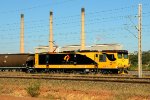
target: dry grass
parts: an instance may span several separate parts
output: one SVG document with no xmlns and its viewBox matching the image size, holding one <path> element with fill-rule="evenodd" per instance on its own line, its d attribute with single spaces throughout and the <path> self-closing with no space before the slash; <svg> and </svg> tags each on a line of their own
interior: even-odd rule
<svg viewBox="0 0 150 100">
<path fill-rule="evenodd" d="M 62 100 L 105 100 L 140 100 L 144 99 L 145 100 L 149 100 L 150 98 L 150 85 L 148 84 L 135 84 L 119 83 L 115 83 L 91 82 L 73 81 L 63 81 L 45 80 L 40 80 L 16 79 L 0 79 L 0 93 L 2 94 L 6 94 L 18 96 L 30 96 L 25 89 L 31 84 L 36 83 L 40 83 L 40 93 L 39 98 L 46 98 L 52 100 L 57 100 L 55 99 Z"/>
</svg>

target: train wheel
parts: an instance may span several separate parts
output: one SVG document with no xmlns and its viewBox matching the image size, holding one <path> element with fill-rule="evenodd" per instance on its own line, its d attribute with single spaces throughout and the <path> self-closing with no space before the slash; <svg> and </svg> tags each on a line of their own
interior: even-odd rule
<svg viewBox="0 0 150 100">
<path fill-rule="evenodd" d="M 120 69 L 118 70 L 118 74 L 120 74 L 124 72 L 122 71 L 124 70 Z"/>
<path fill-rule="evenodd" d="M 124 69 L 119 69 L 118 72 L 118 74 L 128 74 L 128 71 Z"/>
<path fill-rule="evenodd" d="M 34 73 L 37 72 L 33 69 L 27 69 L 27 73 Z"/>
<path fill-rule="evenodd" d="M 45 73 L 49 73 L 49 69 L 47 69 L 49 68 L 45 69 L 44 73 L 45 71 Z"/>
<path fill-rule="evenodd" d="M 112 69 L 111 72 L 111 74 L 118 74 L 118 69 Z"/>
<path fill-rule="evenodd" d="M 127 75 L 128 73 L 128 71 L 124 69 L 124 71 Z"/>
<path fill-rule="evenodd" d="M 5 69 L 1 69 L 2 73 L 4 70 Z"/>
<path fill-rule="evenodd" d="M 108 71 L 103 69 L 101 71 L 102 74 L 108 74 Z"/>
</svg>

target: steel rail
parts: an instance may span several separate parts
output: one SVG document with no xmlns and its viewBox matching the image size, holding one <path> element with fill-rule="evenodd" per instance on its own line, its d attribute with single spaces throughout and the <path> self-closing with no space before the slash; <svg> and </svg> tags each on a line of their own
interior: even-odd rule
<svg viewBox="0 0 150 100">
<path fill-rule="evenodd" d="M 112 75 L 114 76 L 110 75 L 112 76 L 108 75 L 87 75 L 89 74 L 84 75 L 70 74 L 30 74 L 24 73 L 21 73 L 17 74 L 0 74 L 0 76 L 6 76 L 6 77 L 11 75 L 14 76 L 24 76 L 37 77 L 35 76 L 40 77 L 69 77 L 74 78 L 72 77 L 77 78 L 91 78 L 95 79 L 102 78 L 100 79 L 105 78 L 114 79 L 112 78 L 121 79 L 131 79 L 144 80 L 145 79 L 150 80 L 150 77 L 148 76 L 146 76 L 142 78 L 138 78 L 137 76 L 132 75 L 128 76 L 130 75 Z"/>
<path fill-rule="evenodd" d="M 24 79 L 37 79 L 52 80 L 63 80 L 78 81 L 87 81 L 102 82 L 109 82 L 124 83 L 131 83 L 146 84 L 150 84 L 150 80 L 143 80 L 129 79 L 111 79 L 107 78 L 109 79 L 105 78 L 106 79 L 102 78 L 97 79 L 91 78 L 81 78 L 67 77 L 41 77 L 37 76 L 39 77 L 35 76 L 30 77 L 32 76 L 0 76 L 0 78 L 9 78 Z"/>
<path fill-rule="evenodd" d="M 131 79 L 144 80 L 145 79 L 150 80 L 150 77 L 147 77 L 139 78 L 135 76 L 116 76 L 118 75 L 114 76 L 116 75 L 111 76 L 107 75 L 101 75 L 97 76 L 91 75 L 74 75 L 76 74 L 72 75 L 68 74 L 70 75 L 58 75 L 52 74 L 54 75 L 50 74 L 43 74 L 45 75 L 41 74 L 24 74 L 24 76 L 32 76 L 32 77 L 36 76 L 34 77 L 38 76 L 42 77 L 40 76 L 45 77 L 70 77 L 83 78 L 96 78 L 94 79 L 99 78 L 108 78 L 113 79 L 111 78 L 122 79 Z M 19 76 L 18 74 L 17 76 Z"/>
</svg>

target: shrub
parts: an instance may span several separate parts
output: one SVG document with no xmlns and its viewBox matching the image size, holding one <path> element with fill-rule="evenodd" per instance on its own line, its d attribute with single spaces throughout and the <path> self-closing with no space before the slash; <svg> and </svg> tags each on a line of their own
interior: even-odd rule
<svg viewBox="0 0 150 100">
<path fill-rule="evenodd" d="M 37 83 L 33 83 L 29 85 L 26 89 L 28 94 L 32 96 L 33 97 L 37 97 L 40 93 L 40 83 L 36 82 Z"/>
</svg>

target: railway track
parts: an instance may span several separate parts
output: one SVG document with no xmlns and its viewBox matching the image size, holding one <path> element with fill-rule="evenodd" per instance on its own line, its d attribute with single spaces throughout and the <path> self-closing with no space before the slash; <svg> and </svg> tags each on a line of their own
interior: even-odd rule
<svg viewBox="0 0 150 100">
<path fill-rule="evenodd" d="M 9 78 L 13 79 L 11 78 L 18 79 L 37 79 L 52 80 L 63 80 L 78 81 L 87 81 L 102 82 L 110 82 L 125 83 L 131 83 L 146 84 L 150 84 L 150 78 L 144 78 L 128 77 L 112 77 L 108 76 L 110 77 L 105 76 L 99 77 L 101 76 L 97 77 L 99 76 L 64 76 L 56 75 L 58 76 L 51 75 L 47 76 L 49 75 L 25 75 L 27 76 L 21 75 L 16 75 L 12 76 L 4 75 L 0 75 L 0 78 Z"/>
<path fill-rule="evenodd" d="M 33 73 L 35 74 L 20 72 L 0 72 L 0 76 L 36 76 L 51 77 L 77 77 L 81 78 L 79 77 L 83 78 L 81 77 L 88 78 L 101 78 L 99 77 L 104 78 L 115 78 L 120 79 L 118 78 L 123 79 L 141 79 L 137 77 L 139 76 L 138 75 L 132 74 L 80 74 L 66 73 Z M 143 73 L 143 79 L 148 79 L 150 78 L 150 74 L 144 75 Z M 146 71 L 146 73 L 150 73 L 150 71 Z M 132 71 L 132 73 L 134 73 L 137 71 Z"/>
</svg>

